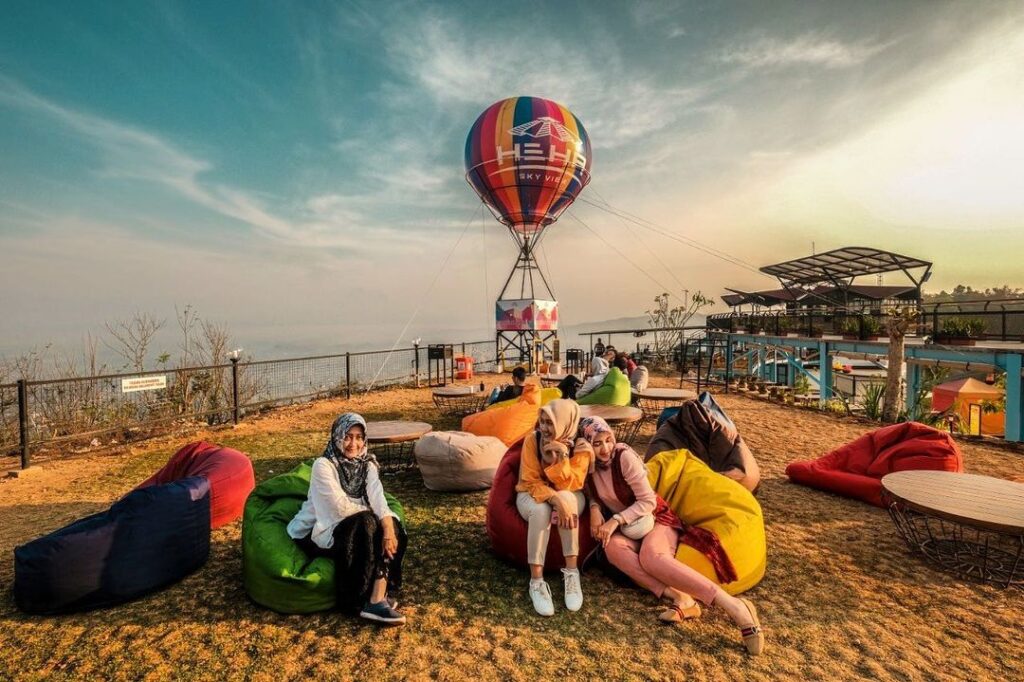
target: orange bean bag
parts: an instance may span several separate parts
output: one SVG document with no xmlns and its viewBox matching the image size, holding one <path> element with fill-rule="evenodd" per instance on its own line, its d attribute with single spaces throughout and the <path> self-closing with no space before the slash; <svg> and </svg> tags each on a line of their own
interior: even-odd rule
<svg viewBox="0 0 1024 682">
<path fill-rule="evenodd" d="M 463 419 L 461 430 L 475 435 L 497 437 L 508 447 L 522 438 L 533 428 L 536 423 L 541 402 L 541 388 L 534 384 L 527 384 L 519 398 L 510 404 L 469 415 Z"/>
<path fill-rule="evenodd" d="M 880 507 L 884 506 L 881 499 L 881 478 L 888 473 L 911 470 L 934 470 L 956 472 L 963 472 L 963 456 L 950 434 L 916 422 L 907 422 L 884 427 L 868 433 L 816 460 L 791 462 L 786 469 L 786 473 L 793 482 L 861 500 Z"/>
<path fill-rule="evenodd" d="M 136 489 L 162 485 L 187 477 L 202 476 L 208 479 L 210 484 L 210 499 L 211 529 L 230 523 L 241 517 L 246 500 L 255 486 L 254 470 L 249 457 L 242 452 L 203 441 L 199 441 L 185 446 L 178 450 L 163 467 L 142 483 Z"/>
</svg>

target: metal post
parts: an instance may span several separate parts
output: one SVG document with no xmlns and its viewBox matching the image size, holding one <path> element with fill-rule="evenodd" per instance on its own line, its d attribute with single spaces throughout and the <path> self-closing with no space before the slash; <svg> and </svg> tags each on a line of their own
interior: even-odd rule
<svg viewBox="0 0 1024 682">
<path fill-rule="evenodd" d="M 417 342 L 414 346 L 414 350 L 415 358 L 414 362 L 415 370 L 415 385 L 418 389 L 420 386 L 420 366 L 419 345 Z"/>
<path fill-rule="evenodd" d="M 821 403 L 832 398 L 832 390 L 833 374 L 828 342 L 819 342 L 819 394 Z"/>
<path fill-rule="evenodd" d="M 727 337 L 726 356 L 725 381 L 725 393 L 729 394 L 729 387 L 732 377 L 733 349 L 732 337 L 731 335 Z"/>
<path fill-rule="evenodd" d="M 26 470 L 30 465 L 30 454 L 28 430 L 28 405 L 27 382 L 25 379 L 19 379 L 17 383 L 19 426 L 19 434 L 21 450 L 21 468 Z"/>
<path fill-rule="evenodd" d="M 346 394 L 346 398 L 351 399 L 350 367 L 350 353 L 346 351 L 345 358 L 345 374 Z"/>
<path fill-rule="evenodd" d="M 450 359 L 450 372 L 451 382 L 454 383 L 456 379 L 455 376 L 454 348 L 454 345 L 450 345 L 451 353 L 446 353 L 446 361 Z"/>
<path fill-rule="evenodd" d="M 1005 355 L 1006 363 L 1006 401 L 1005 440 L 1012 442 L 1019 442 L 1024 440 L 1024 377 L 1022 371 L 1024 364 L 1024 355 L 1017 353 Z"/>
<path fill-rule="evenodd" d="M 231 357 L 232 388 L 233 423 L 238 424 L 240 420 L 239 403 L 238 361 L 240 360 L 236 357 Z"/>
</svg>

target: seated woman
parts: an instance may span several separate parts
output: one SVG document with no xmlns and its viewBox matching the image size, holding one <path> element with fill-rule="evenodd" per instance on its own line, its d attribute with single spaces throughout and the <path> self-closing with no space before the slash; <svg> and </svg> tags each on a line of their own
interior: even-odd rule
<svg viewBox="0 0 1024 682">
<path fill-rule="evenodd" d="M 397 603 L 387 597 L 388 590 L 401 587 L 401 568 L 407 537 L 398 519 L 387 505 L 375 457 L 366 449 L 366 421 L 356 413 L 344 413 L 335 420 L 324 454 L 313 462 L 308 498 L 286 528 L 288 533 L 310 556 L 325 556 L 335 560 L 337 604 L 342 609 L 378 623 L 403 624 L 407 618 L 396 610 Z"/>
<path fill-rule="evenodd" d="M 610 369 L 609 362 L 604 358 L 595 356 L 592 360 L 591 367 L 591 374 L 581 386 L 576 390 L 575 399 L 579 399 L 594 391 L 602 385 Z"/>
<path fill-rule="evenodd" d="M 662 621 L 673 622 L 700 616 L 701 610 L 695 600 L 720 606 L 740 629 L 743 641 L 749 653 L 758 655 L 765 645 L 755 606 L 748 600 L 731 596 L 715 583 L 674 557 L 680 540 L 704 547 L 713 553 L 716 540 L 710 532 L 694 527 L 684 529 L 682 522 L 663 499 L 659 498 L 650 485 L 642 458 L 626 444 L 616 442 L 614 432 L 604 420 L 598 417 L 588 417 L 580 424 L 584 439 L 592 445 L 596 466 L 586 485 L 589 500 L 591 533 L 602 544 L 610 563 L 657 597 L 670 600 L 671 606 L 659 616 Z"/>
<path fill-rule="evenodd" d="M 577 611 L 582 607 L 583 598 L 577 561 L 579 550 L 578 522 L 585 500 L 582 490 L 592 459 L 592 450 L 587 440 L 575 439 L 579 421 L 579 406 L 572 400 L 557 399 L 540 408 L 537 429 L 524 438 L 517 491 L 517 510 L 528 523 L 527 557 L 531 575 L 529 593 L 537 614 L 548 616 L 553 615 L 554 609 L 550 588 L 542 577 L 552 522 L 552 511 L 557 512 L 557 525 L 566 566 L 563 571 L 565 607 L 571 611 Z"/>
<path fill-rule="evenodd" d="M 617 352 L 612 362 L 612 366 L 618 367 L 626 376 L 630 376 L 637 367 L 637 365 L 626 352 Z"/>
</svg>

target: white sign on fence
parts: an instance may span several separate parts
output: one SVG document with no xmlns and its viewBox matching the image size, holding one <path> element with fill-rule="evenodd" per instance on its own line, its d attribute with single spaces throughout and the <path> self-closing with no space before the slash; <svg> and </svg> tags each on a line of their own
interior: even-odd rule
<svg viewBox="0 0 1024 682">
<path fill-rule="evenodd" d="M 167 384 L 166 375 L 153 375 L 155 376 L 134 377 L 130 377 L 122 379 L 121 384 L 123 393 L 151 390 L 162 389 L 166 388 Z"/>
</svg>

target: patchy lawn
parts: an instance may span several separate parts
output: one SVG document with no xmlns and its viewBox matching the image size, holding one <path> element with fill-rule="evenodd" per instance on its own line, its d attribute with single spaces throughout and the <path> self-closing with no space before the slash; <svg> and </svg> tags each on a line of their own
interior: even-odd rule
<svg viewBox="0 0 1024 682">
<path fill-rule="evenodd" d="M 11 592 L 13 547 L 108 505 L 161 465 L 187 438 L 166 438 L 122 451 L 47 463 L 36 476 L 0 482 L 0 550 L 9 558 L 0 565 L 0 582 L 8 586 L 0 605 L 0 679 L 466 679 L 654 679 L 773 680 L 861 679 L 896 680 L 1024 680 L 1021 648 L 1023 592 L 961 582 L 909 555 L 883 510 L 787 483 L 783 470 L 788 461 L 814 457 L 871 429 L 871 425 L 735 396 L 720 397 L 761 462 L 765 479 L 759 497 L 765 513 L 769 551 L 767 576 L 748 596 L 758 603 L 769 647 L 759 659 L 745 656 L 737 632 L 712 608 L 697 622 L 665 627 L 656 622 L 657 604 L 652 595 L 619 585 L 593 569 L 584 573 L 585 606 L 577 615 L 559 608 L 552 619 L 535 616 L 526 592 L 528 574 L 492 558 L 484 528 L 486 492 L 458 496 L 425 491 L 416 472 L 385 480 L 387 488 L 406 504 L 410 537 L 404 590 L 399 596 L 410 622 L 405 627 L 382 630 L 341 615 L 283 616 L 250 603 L 241 584 L 240 521 L 213 532 L 210 560 L 201 570 L 161 593 L 115 608 L 62 617 L 25 616 L 16 610 Z M 433 407 L 428 389 L 396 389 L 344 401 L 334 400 L 274 411 L 233 428 L 200 435 L 251 454 L 259 482 L 319 453 L 334 415 L 353 409 L 372 419 L 403 418 L 426 420 L 440 430 L 457 426 Z M 963 446 L 968 471 L 998 476 L 1024 475 L 1024 455 L 973 442 Z M 560 580 L 551 577 L 557 604 L 561 594 Z"/>
</svg>

